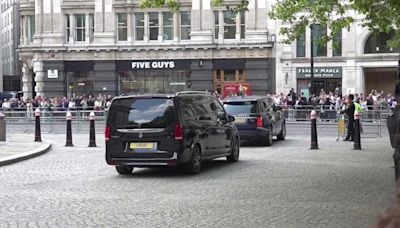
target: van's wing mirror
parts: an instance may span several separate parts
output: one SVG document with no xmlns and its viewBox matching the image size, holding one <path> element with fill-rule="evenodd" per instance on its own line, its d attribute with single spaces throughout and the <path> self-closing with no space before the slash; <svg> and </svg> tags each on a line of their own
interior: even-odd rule
<svg viewBox="0 0 400 228">
<path fill-rule="evenodd" d="M 229 122 L 234 122 L 235 121 L 235 117 L 230 115 L 228 117 Z"/>
</svg>

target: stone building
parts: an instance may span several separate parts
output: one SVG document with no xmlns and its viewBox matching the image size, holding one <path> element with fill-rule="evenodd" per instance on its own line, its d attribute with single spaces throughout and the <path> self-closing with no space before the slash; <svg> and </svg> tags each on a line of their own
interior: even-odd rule
<svg viewBox="0 0 400 228">
<path fill-rule="evenodd" d="M 314 82 L 317 96 L 323 88 L 324 92 L 334 91 L 337 87 L 343 94 L 356 93 L 363 93 L 364 96 L 368 96 L 374 88 L 379 94 L 382 90 L 385 94 L 391 93 L 394 94 L 394 85 L 396 78 L 396 73 L 399 57 L 399 50 L 389 48 L 385 42 L 395 33 L 383 34 L 373 34 L 366 28 L 360 25 L 365 16 L 352 12 L 348 13 L 355 18 L 355 22 L 351 25 L 350 30 L 344 29 L 336 35 L 335 40 L 338 45 L 333 45 L 332 41 L 324 45 L 316 43 L 314 43 Z M 294 42 L 290 45 L 277 45 L 276 52 L 276 90 L 287 92 L 293 87 L 300 94 L 302 91 L 307 98 L 311 93 L 311 72 L 310 68 L 311 46 L 311 27 L 308 27 L 303 37 Z M 313 37 L 316 38 L 331 31 L 322 25 L 312 25 Z M 277 22 L 276 25 L 277 30 L 287 25 Z M 278 36 L 277 41 L 283 38 Z"/>
<path fill-rule="evenodd" d="M 19 26 L 18 0 L 0 0 L 0 53 L 1 58 L 0 65 L 0 91 L 19 91 L 21 87 L 20 85 L 21 77 L 21 66 L 18 60 L 18 56 L 16 52 L 19 42 Z"/>
<path fill-rule="evenodd" d="M 223 6 L 216 8 L 212 7 L 211 0 L 181 0 L 180 12 L 171 12 L 168 8 L 141 9 L 137 0 L 21 0 L 19 9 L 21 22 L 21 36 L 19 50 L 20 59 L 23 63 L 23 93 L 30 97 L 38 95 L 45 96 L 71 96 L 75 94 L 112 94 L 148 92 L 157 93 L 168 93 L 183 90 L 210 90 L 222 93 L 227 82 L 240 83 L 245 82 L 250 84 L 253 93 L 262 94 L 275 91 L 275 58 L 273 57 L 274 31 L 269 29 L 270 21 L 266 18 L 269 7 L 268 0 L 250 0 L 248 13 L 234 14 Z M 224 1 L 231 5 L 237 1 Z"/>
</svg>

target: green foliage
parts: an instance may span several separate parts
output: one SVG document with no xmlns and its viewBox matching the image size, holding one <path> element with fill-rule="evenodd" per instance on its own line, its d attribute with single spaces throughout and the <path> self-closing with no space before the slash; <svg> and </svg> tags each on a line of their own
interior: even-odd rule
<svg viewBox="0 0 400 228">
<path fill-rule="evenodd" d="M 179 10 L 180 6 L 180 5 L 178 0 L 141 0 L 140 2 L 140 6 L 142 9 L 147 8 L 156 8 L 167 7 L 173 11 L 175 12 Z"/>
</svg>

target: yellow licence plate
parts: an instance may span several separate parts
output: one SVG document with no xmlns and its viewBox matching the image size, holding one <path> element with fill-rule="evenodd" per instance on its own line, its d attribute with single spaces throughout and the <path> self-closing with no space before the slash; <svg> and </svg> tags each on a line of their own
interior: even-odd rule
<svg viewBox="0 0 400 228">
<path fill-rule="evenodd" d="M 130 143 L 130 149 L 154 149 L 155 147 L 154 148 L 155 143 Z"/>
</svg>

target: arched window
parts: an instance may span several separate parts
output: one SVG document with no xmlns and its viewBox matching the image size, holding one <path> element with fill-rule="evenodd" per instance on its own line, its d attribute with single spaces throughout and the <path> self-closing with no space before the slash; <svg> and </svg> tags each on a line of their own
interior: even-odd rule
<svg viewBox="0 0 400 228">
<path fill-rule="evenodd" d="M 366 43 L 364 48 L 364 52 L 365 54 L 378 53 L 399 53 L 400 49 L 396 48 L 397 49 L 391 48 L 387 45 L 387 41 L 395 37 L 395 32 L 393 31 L 389 33 L 387 33 L 371 34 Z"/>
</svg>

